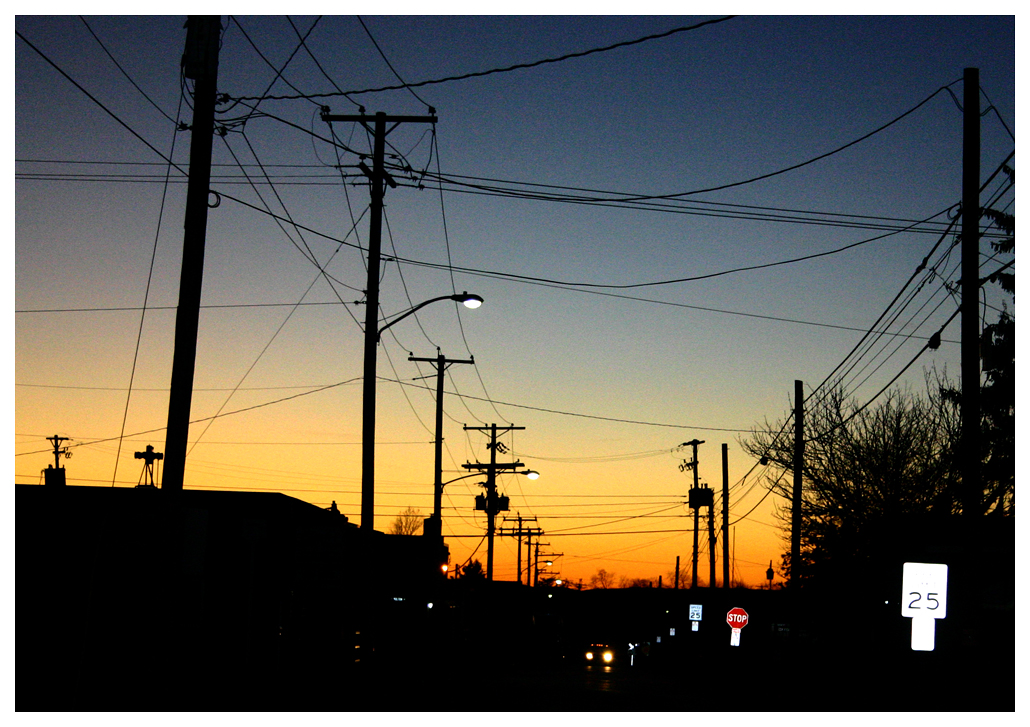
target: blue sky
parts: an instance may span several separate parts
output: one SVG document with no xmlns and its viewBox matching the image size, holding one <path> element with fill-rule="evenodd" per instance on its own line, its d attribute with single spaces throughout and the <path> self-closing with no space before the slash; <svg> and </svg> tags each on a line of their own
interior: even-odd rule
<svg viewBox="0 0 1030 727">
<path fill-rule="evenodd" d="M 691 546 L 680 443 L 699 437 L 702 480 L 721 487 L 720 442 L 728 443 L 740 577 L 757 584 L 781 550 L 772 507 L 736 440 L 754 425 L 783 418 L 798 378 L 812 391 L 847 355 L 932 249 L 960 195 L 962 115 L 957 106 L 964 67 L 979 67 L 983 94 L 981 179 L 986 180 L 1015 148 L 1015 17 L 744 16 L 558 62 L 398 90 L 337 94 L 472 74 L 576 54 L 714 20 L 720 16 L 412 16 L 224 16 L 218 90 L 235 99 L 260 98 L 298 45 L 296 28 L 307 40 L 268 94 L 295 97 L 220 105 L 226 135 L 215 139 L 213 188 L 224 196 L 210 212 L 203 298 L 202 310 L 193 418 L 264 405 L 192 427 L 186 486 L 275 489 L 358 518 L 360 387 L 357 381 L 275 404 L 269 402 L 361 377 L 364 266 L 358 246 L 366 242 L 368 193 L 357 177 L 341 178 L 320 105 L 336 113 L 437 114 L 437 124 L 402 123 L 389 137 L 397 161 L 416 170 L 387 194 L 383 254 L 424 264 L 385 264 L 381 310 L 389 317 L 431 297 L 469 290 L 487 300 L 476 312 L 436 303 L 390 330 L 379 353 L 376 526 L 384 530 L 404 506 L 431 511 L 433 398 L 423 387 L 433 368 L 407 362 L 408 354 L 477 360 L 451 369 L 445 398 L 446 478 L 462 475 L 461 463 L 487 456 L 482 436 L 461 429 L 495 422 L 527 427 L 507 440 L 514 453 L 545 476 L 535 481 L 505 480 L 513 511 L 539 518 L 568 578 L 585 579 L 599 567 L 640 578 L 667 574 Z M 77 448 L 66 465 L 72 483 L 133 486 L 140 475 L 132 451 L 163 445 L 186 188 L 178 171 L 164 192 L 165 155 L 186 168 L 190 136 L 174 129 L 192 113 L 179 99 L 184 17 L 17 17 L 15 44 L 15 473 L 17 482 L 34 482 L 49 460 L 45 435 L 71 436 Z M 845 385 L 863 403 L 895 377 L 956 307 L 942 283 L 957 280 L 955 250 L 891 330 L 898 345 L 867 353 Z M 444 532 L 458 564 L 471 555 L 485 524 L 471 506 L 478 489 L 471 478 L 446 488 Z M 937 352 L 924 353 L 898 381 L 918 390 L 930 366 L 958 376 L 957 319 Z M 334 124 L 349 174 L 369 141 L 356 125 Z M 898 233 L 816 259 L 683 282 L 658 284 L 833 251 L 888 232 Z M 514 542 L 498 544 L 498 577 L 514 579 Z M 855 145 L 794 170 L 739 185 L 832 152 L 881 128 L 925 101 L 917 110 Z M 287 216 L 312 231 L 281 230 L 271 217 L 229 197 Z M 984 193 L 1003 208 L 1015 199 L 996 179 Z M 299 250 L 306 244 L 334 281 L 331 287 Z M 28 45 L 25 39 L 96 98 L 91 100 Z M 674 199 L 613 203 L 615 197 L 685 195 Z M 515 198 L 515 191 L 544 193 L 562 200 Z M 574 195 L 604 198 L 605 204 L 571 204 Z M 988 305 L 1013 305 L 991 291 Z"/>
</svg>

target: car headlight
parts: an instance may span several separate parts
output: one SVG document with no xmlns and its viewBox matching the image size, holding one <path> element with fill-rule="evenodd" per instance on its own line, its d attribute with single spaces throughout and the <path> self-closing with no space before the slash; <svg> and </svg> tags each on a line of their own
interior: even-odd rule
<svg viewBox="0 0 1030 727">
<path fill-rule="evenodd" d="M 593 652 L 589 651 L 587 651 L 585 655 L 585 656 L 587 660 L 591 660 L 595 657 L 594 656 Z"/>
<path fill-rule="evenodd" d="M 613 659 L 613 653 L 610 651 L 606 651 L 602 653 L 602 658 L 605 663 L 611 663 Z"/>
</svg>

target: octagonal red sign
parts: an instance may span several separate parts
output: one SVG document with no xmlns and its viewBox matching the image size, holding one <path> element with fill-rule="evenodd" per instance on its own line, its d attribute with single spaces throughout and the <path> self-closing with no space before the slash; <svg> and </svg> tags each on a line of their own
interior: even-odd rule
<svg viewBox="0 0 1030 727">
<path fill-rule="evenodd" d="M 743 608 L 735 607 L 728 612 L 727 617 L 727 621 L 728 625 L 735 629 L 739 629 L 746 625 L 748 620 L 748 614 Z"/>
</svg>

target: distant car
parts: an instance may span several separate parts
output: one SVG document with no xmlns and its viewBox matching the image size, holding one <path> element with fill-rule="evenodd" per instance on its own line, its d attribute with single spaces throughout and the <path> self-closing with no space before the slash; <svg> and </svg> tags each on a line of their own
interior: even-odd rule
<svg viewBox="0 0 1030 727">
<path fill-rule="evenodd" d="M 588 666 L 609 667 L 613 666 L 617 660 L 617 650 L 608 644 L 602 643 L 592 643 L 587 646 L 584 651 L 584 658 L 585 662 Z"/>
</svg>

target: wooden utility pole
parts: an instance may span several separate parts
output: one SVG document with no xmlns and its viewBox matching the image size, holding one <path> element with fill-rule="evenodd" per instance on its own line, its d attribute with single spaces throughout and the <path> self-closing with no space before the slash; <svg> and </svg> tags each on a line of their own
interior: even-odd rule
<svg viewBox="0 0 1030 727">
<path fill-rule="evenodd" d="M 697 532 L 699 525 L 699 514 L 702 507 L 708 506 L 710 522 L 712 514 L 712 491 L 707 485 L 703 488 L 698 485 L 697 478 L 697 446 L 706 443 L 701 440 L 692 440 L 679 445 L 683 447 L 693 447 L 694 459 L 681 465 L 681 470 L 688 468 L 694 471 L 694 486 L 690 488 L 687 504 L 694 512 L 694 549 L 690 587 L 697 588 Z M 712 578 L 715 579 L 715 561 L 712 561 Z"/>
<path fill-rule="evenodd" d="M 729 494 L 728 471 L 728 444 L 722 443 L 722 473 L 723 485 L 722 489 L 723 503 L 722 513 L 723 555 L 723 589 L 729 589 L 729 543 L 728 539 L 729 533 L 728 525 L 729 515 Z"/>
<path fill-rule="evenodd" d="M 61 456 L 70 457 L 71 453 L 67 447 L 62 447 L 62 442 L 69 441 L 69 438 L 60 436 L 56 434 L 52 437 L 46 437 L 50 441 L 54 448 L 54 465 L 47 468 L 44 472 L 44 483 L 48 486 L 66 486 L 66 475 L 65 470 L 60 464 L 60 460 Z"/>
<path fill-rule="evenodd" d="M 969 519 L 980 514 L 982 494 L 980 483 L 980 396 L 979 241 L 980 130 L 979 73 L 978 68 L 965 68 L 964 74 L 962 182 L 961 275 L 961 373 L 962 395 L 961 417 L 962 433 L 962 511 Z"/>
<path fill-rule="evenodd" d="M 490 464 L 468 463 L 461 466 L 465 469 L 483 471 L 487 472 L 486 496 L 476 496 L 476 508 L 485 511 L 488 519 L 487 536 L 488 545 L 487 558 L 487 580 L 493 581 L 493 566 L 495 523 L 495 516 L 500 512 L 508 510 L 508 498 L 504 496 L 498 496 L 496 488 L 496 472 L 506 470 L 514 470 L 524 465 L 520 462 L 504 463 L 497 463 L 496 456 L 499 443 L 497 439 L 499 432 L 518 430 L 524 430 L 525 427 L 508 426 L 499 429 L 495 423 L 488 427 L 463 427 L 467 430 L 490 431 L 490 442 L 486 445 L 490 451 Z"/>
<path fill-rule="evenodd" d="M 432 363 L 435 367 L 437 376 L 436 413 L 435 470 L 434 475 L 434 507 L 433 514 L 423 522 L 423 535 L 436 538 L 442 537 L 442 494 L 443 490 L 442 471 L 443 415 L 444 373 L 450 364 L 474 364 L 474 360 L 447 360 L 439 350 L 437 357 L 432 359 L 426 358 L 409 357 L 408 361 Z"/>
<path fill-rule="evenodd" d="M 506 529 L 502 526 L 498 531 L 498 535 L 514 535 L 517 539 L 517 582 L 521 585 L 522 563 L 522 537 L 526 535 L 527 569 L 527 585 L 529 585 L 530 539 L 534 533 L 538 534 L 542 534 L 542 530 L 538 528 L 524 528 L 522 523 L 534 522 L 538 521 L 536 517 L 523 517 L 520 513 L 514 518 L 505 517 L 502 522 L 517 522 L 519 527 Z"/>
<path fill-rule="evenodd" d="M 713 502 L 708 506 L 709 510 L 709 556 L 710 574 L 709 587 L 714 589 L 716 586 L 716 544 L 717 538 L 716 533 L 714 509 L 714 497 Z"/>
<path fill-rule="evenodd" d="M 375 431 L 376 413 L 377 350 L 379 337 L 379 288 L 381 253 L 382 211 L 386 184 L 396 188 L 396 183 L 386 170 L 384 164 L 386 136 L 398 125 L 405 122 L 421 122 L 436 123 L 436 116 L 389 116 L 382 112 L 375 113 L 373 127 L 369 127 L 369 117 L 362 113 L 358 115 L 334 115 L 323 112 L 321 117 L 324 122 L 360 122 L 373 136 L 373 166 L 370 170 L 363 162 L 358 165 L 370 180 L 370 219 L 367 268 L 367 284 L 365 294 L 366 311 L 364 331 L 363 382 L 361 530 L 374 530 Z M 394 124 L 387 130 L 387 123 Z"/>
<path fill-rule="evenodd" d="M 214 123 L 219 47 L 221 27 L 220 16 L 193 16 L 188 16 L 186 45 L 183 61 L 183 72 L 186 78 L 194 80 L 193 117 L 190 147 L 190 162 L 184 228 L 184 240 L 178 305 L 177 309 L 165 450 L 165 462 L 162 490 L 181 492 L 183 486 L 195 368 L 203 271 Z"/>
<path fill-rule="evenodd" d="M 790 587 L 797 589 L 800 585 L 801 558 L 802 500 L 802 473 L 804 457 L 804 403 L 803 382 L 795 379 L 794 405 L 795 433 L 793 469 L 792 514 L 791 539 L 791 568 Z"/>
<path fill-rule="evenodd" d="M 694 484 L 690 490 L 688 504 L 694 511 L 693 553 L 692 558 L 692 588 L 697 588 L 698 544 L 699 516 L 699 509 L 703 504 L 699 485 L 698 464 L 698 446 L 705 442 L 695 439 L 679 446 L 693 446 L 693 460 L 689 463 L 685 463 L 684 467 L 693 468 Z"/>
</svg>

